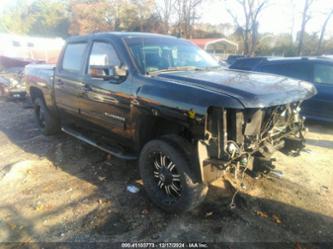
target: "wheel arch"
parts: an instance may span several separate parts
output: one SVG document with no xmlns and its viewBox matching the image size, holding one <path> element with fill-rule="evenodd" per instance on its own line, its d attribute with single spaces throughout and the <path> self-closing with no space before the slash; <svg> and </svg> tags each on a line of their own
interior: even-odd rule
<svg viewBox="0 0 333 249">
<path fill-rule="evenodd" d="M 135 136 L 137 151 L 140 152 L 146 143 L 152 140 L 157 139 L 163 140 L 174 147 L 187 157 L 190 165 L 193 176 L 196 182 L 202 182 L 201 171 L 200 165 L 197 156 L 197 142 L 201 135 L 204 135 L 198 133 L 199 130 L 203 132 L 205 127 L 195 127 L 187 123 L 178 122 L 174 120 L 169 119 L 165 117 L 157 117 L 150 115 L 142 115 L 138 121 L 136 121 Z"/>
<path fill-rule="evenodd" d="M 149 141 L 154 139 L 158 139 L 165 136 L 170 135 L 175 135 L 181 137 L 188 142 L 191 143 L 195 140 L 198 139 L 201 134 L 198 134 L 199 129 L 194 125 L 187 122 L 179 122 L 170 118 L 150 115 L 142 115 L 135 123 L 135 130 L 134 139 L 136 142 L 137 150 L 140 151 L 145 144 Z"/>
<path fill-rule="evenodd" d="M 36 98 L 41 97 L 45 102 L 42 90 L 38 89 L 40 88 L 34 87 L 30 87 L 29 92 L 31 98 L 33 102 L 34 102 Z"/>
</svg>

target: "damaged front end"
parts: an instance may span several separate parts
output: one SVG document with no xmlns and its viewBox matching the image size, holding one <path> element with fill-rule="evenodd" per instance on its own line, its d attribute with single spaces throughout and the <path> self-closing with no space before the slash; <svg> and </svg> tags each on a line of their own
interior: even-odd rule
<svg viewBox="0 0 333 249">
<path fill-rule="evenodd" d="M 288 104 L 265 108 L 247 109 L 243 110 L 216 108 L 209 108 L 205 123 L 205 140 L 199 141 L 198 146 L 199 161 L 201 162 L 202 179 L 206 182 L 213 181 L 222 175 L 225 171 L 231 169 L 237 178 L 237 172 L 248 170 L 253 175 L 257 172 L 266 171 L 272 168 L 272 161 L 271 156 L 275 150 L 280 150 L 286 153 L 292 153 L 297 154 L 303 148 L 304 136 L 304 119 L 299 115 L 301 102 L 296 102 Z"/>
</svg>

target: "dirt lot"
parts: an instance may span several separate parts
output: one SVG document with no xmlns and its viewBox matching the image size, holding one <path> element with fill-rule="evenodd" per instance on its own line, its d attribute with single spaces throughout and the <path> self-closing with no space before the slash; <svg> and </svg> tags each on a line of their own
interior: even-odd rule
<svg viewBox="0 0 333 249">
<path fill-rule="evenodd" d="M 256 180 L 247 179 L 246 187 L 237 198 L 237 208 L 230 210 L 229 205 L 231 197 L 222 190 L 221 180 L 214 183 L 205 202 L 192 212 L 182 215 L 168 215 L 151 205 L 142 190 L 135 194 L 128 192 L 126 188 L 128 184 L 137 182 L 140 186 L 136 164 L 118 160 L 63 134 L 53 137 L 45 137 L 41 135 L 35 123 L 32 109 L 24 108 L 26 104 L 0 101 L 0 242 L 19 242 L 41 241 L 45 242 L 64 241 L 89 242 L 96 241 L 112 242 L 133 241 L 154 241 L 257 242 L 333 242 L 333 129 L 327 125 L 309 124 L 309 132 L 307 136 L 307 152 L 302 152 L 300 157 L 288 157 L 280 153 L 276 153 L 276 167 L 285 173 L 282 179 L 271 179 L 263 178 Z"/>
</svg>

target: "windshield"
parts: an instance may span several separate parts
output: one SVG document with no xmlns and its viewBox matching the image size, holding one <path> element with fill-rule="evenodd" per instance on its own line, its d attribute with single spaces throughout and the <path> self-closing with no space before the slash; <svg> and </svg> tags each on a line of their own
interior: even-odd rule
<svg viewBox="0 0 333 249">
<path fill-rule="evenodd" d="M 132 38 L 126 38 L 125 40 L 138 66 L 142 72 L 147 74 L 154 72 L 168 70 L 184 70 L 185 68 L 192 69 L 201 69 L 219 66 L 218 62 L 207 53 L 190 42 L 185 40 L 173 38 L 142 38 L 134 37 Z"/>
</svg>

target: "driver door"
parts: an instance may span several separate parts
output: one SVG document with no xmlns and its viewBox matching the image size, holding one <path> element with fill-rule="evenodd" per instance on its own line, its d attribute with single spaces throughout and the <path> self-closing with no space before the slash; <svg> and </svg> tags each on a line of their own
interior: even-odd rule
<svg viewBox="0 0 333 249">
<path fill-rule="evenodd" d="M 90 66 L 120 66 L 121 62 L 112 44 L 108 41 L 94 41 L 91 46 L 89 57 L 88 57 L 86 73 L 84 82 L 85 84 L 85 90 L 81 100 L 80 113 L 83 119 L 87 121 L 99 130 L 109 132 L 107 133 L 118 138 L 130 139 L 131 135 L 129 127 L 131 123 L 130 110 L 130 105 L 133 87 L 128 77 L 120 82 L 119 79 L 112 79 L 94 78 L 90 73 Z"/>
</svg>

